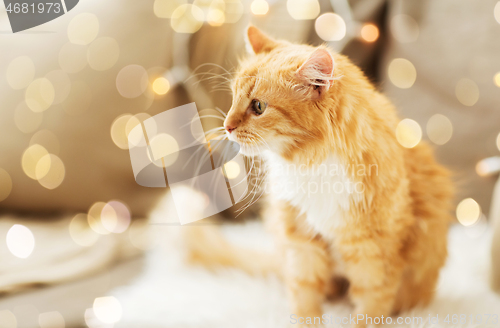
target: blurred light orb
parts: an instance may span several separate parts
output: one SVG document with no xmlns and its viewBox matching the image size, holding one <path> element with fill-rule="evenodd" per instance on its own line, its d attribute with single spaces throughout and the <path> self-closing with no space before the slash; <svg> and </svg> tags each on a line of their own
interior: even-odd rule
<svg viewBox="0 0 500 328">
<path fill-rule="evenodd" d="M 130 224 L 131 220 L 131 215 L 129 210 L 127 206 L 121 202 L 117 201 L 109 201 L 103 208 L 101 214 L 101 219 L 103 227 L 107 230 L 112 233 L 122 233 L 127 230 Z"/>
<path fill-rule="evenodd" d="M 54 311 L 50 312 L 40 313 L 38 320 L 40 327 L 41 328 L 65 328 L 65 321 L 63 316 L 57 311 Z"/>
<path fill-rule="evenodd" d="M 82 80 L 77 80 L 72 83 L 71 89 L 69 94 L 67 98 L 63 103 L 63 108 L 65 112 L 69 115 L 73 116 L 77 116 L 85 113 L 90 106 L 91 105 L 93 96 L 90 88 L 86 82 Z"/>
<path fill-rule="evenodd" d="M 129 149 L 128 140 L 127 130 L 126 128 L 129 121 L 134 115 L 128 114 L 123 114 L 114 120 L 111 127 L 111 137 L 113 141 L 119 148 L 124 149 Z M 142 138 L 142 135 L 138 135 L 139 138 Z"/>
<path fill-rule="evenodd" d="M 475 82 L 467 78 L 461 78 L 457 83 L 455 88 L 455 92 L 456 96 L 460 103 L 466 106 L 472 106 L 476 104 L 479 99 L 479 88 Z"/>
<path fill-rule="evenodd" d="M 468 198 L 461 201 L 458 205 L 456 209 L 456 215 L 458 220 L 462 225 L 466 226 L 470 226 L 477 222 L 480 218 L 481 214 L 481 210 L 479 205 L 473 198 Z"/>
<path fill-rule="evenodd" d="M 327 13 L 318 17 L 315 22 L 315 30 L 319 37 L 325 41 L 339 41 L 343 39 L 346 35 L 346 24 L 342 17 L 334 13 Z"/>
<path fill-rule="evenodd" d="M 500 24 L 500 1 L 498 2 L 497 2 L 494 8 L 494 16 L 496 21 Z"/>
<path fill-rule="evenodd" d="M 264 0 L 254 0 L 251 4 L 251 10 L 254 15 L 259 15 L 257 16 L 265 15 L 268 13 L 269 9 L 269 4 Z"/>
<path fill-rule="evenodd" d="M 290 16 L 296 20 L 311 20 L 317 18 L 320 13 L 320 5 L 318 0 L 287 0 L 287 9 Z"/>
<path fill-rule="evenodd" d="M 407 43 L 414 42 L 418 39 L 420 31 L 419 30 L 419 26 L 415 19 L 408 15 L 402 14 L 398 14 L 393 17 L 390 22 L 390 30 L 393 36 L 398 42 L 403 43 Z"/>
<path fill-rule="evenodd" d="M 167 93 L 170 89 L 170 84 L 168 80 L 164 77 L 160 77 L 156 79 L 155 79 L 152 86 L 155 93 L 159 95 L 163 95 Z"/>
<path fill-rule="evenodd" d="M 369 24 L 364 24 L 361 30 L 361 36 L 363 40 L 370 43 L 375 42 L 379 37 L 380 33 L 378 28 L 375 24 L 367 23 Z"/>
<path fill-rule="evenodd" d="M 99 22 L 97 16 L 91 13 L 81 13 L 74 17 L 69 24 L 67 31 L 68 37 L 71 43 L 79 45 L 87 45 L 91 43 L 97 36 L 99 31 Z"/>
<path fill-rule="evenodd" d="M 73 74 L 79 72 L 85 68 L 88 64 L 87 55 L 87 46 L 78 45 L 68 42 L 60 49 L 58 58 L 59 62 L 59 67 L 67 73 Z"/>
<path fill-rule="evenodd" d="M 30 229 L 23 225 L 15 224 L 9 229 L 7 233 L 6 240 L 7 246 L 10 252 L 15 256 L 19 258 L 26 258 L 31 255 L 34 249 L 35 245 L 35 239 L 33 234 Z"/>
<path fill-rule="evenodd" d="M 413 86 L 415 82 L 417 77 L 417 73 L 415 68 L 413 64 L 409 60 L 402 58 L 396 58 L 391 61 L 388 68 L 388 76 L 391 82 L 397 87 L 403 89 L 407 89 Z"/>
<path fill-rule="evenodd" d="M 173 13 L 178 6 L 179 8 L 179 6 L 187 3 L 187 0 L 155 0 L 154 5 L 154 12 L 157 17 L 162 18 L 167 18 L 167 19 L 171 18 Z"/>
<path fill-rule="evenodd" d="M 167 133 L 162 133 L 157 135 L 150 140 L 150 145 L 153 158 L 154 161 L 164 158 L 164 165 L 167 167 L 173 164 L 177 159 L 179 150 L 179 146 L 175 138 Z M 169 156 L 166 158 L 164 157 Z"/>
<path fill-rule="evenodd" d="M 225 174 L 228 179 L 234 179 L 238 177 L 241 171 L 239 164 L 234 161 L 230 161 L 225 164 L 224 163 L 224 168 Z"/>
<path fill-rule="evenodd" d="M 53 85 L 55 94 L 53 104 L 59 104 L 63 102 L 68 96 L 71 90 L 71 81 L 68 75 L 65 71 L 61 70 L 55 70 L 45 74 L 45 78 Z"/>
<path fill-rule="evenodd" d="M 178 33 L 187 33 L 189 34 L 197 32 L 202 26 L 205 17 L 203 12 L 198 6 L 190 4 L 184 4 L 176 8 L 172 14 L 171 19 L 171 27 Z"/>
<path fill-rule="evenodd" d="M 225 7 L 224 11 L 225 13 L 225 23 L 234 23 L 238 22 L 241 18 L 244 12 L 244 7 L 241 1 L 242 0 L 226 0 L 224 1 Z"/>
<path fill-rule="evenodd" d="M 112 324 L 117 322 L 121 319 L 122 315 L 122 308 L 120 303 L 115 297 L 111 296 L 101 297 L 95 299 L 93 305 L 94 314 L 98 319 L 104 323 L 108 324 Z"/>
<path fill-rule="evenodd" d="M 396 137 L 398 141 L 403 147 L 408 148 L 412 148 L 416 146 L 421 141 L 422 137 L 422 130 L 420 126 L 416 121 L 409 119 L 404 119 L 397 125 L 396 132 Z"/>
<path fill-rule="evenodd" d="M 214 9 L 210 8 L 208 12 L 207 17 L 207 22 L 212 26 L 220 26 L 224 24 L 225 20 L 225 12 L 219 9 Z"/>
<path fill-rule="evenodd" d="M 75 215 L 71 221 L 69 227 L 69 233 L 73 241 L 77 244 L 84 247 L 89 247 L 95 244 L 99 237 L 99 235 L 92 230 L 88 222 L 87 215 L 82 213 Z"/>
<path fill-rule="evenodd" d="M 0 321 L 2 324 L 2 328 L 17 328 L 17 321 L 16 317 L 11 311 L 7 310 L 1 310 L 0 313 Z"/>
<path fill-rule="evenodd" d="M 87 220 L 89 225 L 92 230 L 101 235 L 106 235 L 111 233 L 103 226 L 103 224 L 101 218 L 102 211 L 106 205 L 106 203 L 102 202 L 97 202 L 92 205 L 87 214 Z"/>
<path fill-rule="evenodd" d="M 152 117 L 146 113 L 140 113 L 131 117 L 128 121 L 125 126 L 125 133 L 127 137 L 128 141 L 128 147 L 131 148 L 138 146 L 144 147 L 146 144 L 142 127 L 135 129 L 135 127 L 139 125 L 143 122 Z M 155 121 L 153 120 L 152 124 L 149 125 L 149 130 L 151 134 L 156 134 L 157 128 Z"/>
<path fill-rule="evenodd" d="M 48 130 L 44 129 L 38 131 L 31 137 L 29 145 L 31 146 L 37 144 L 41 145 L 42 146 L 50 153 L 54 154 L 58 154 L 60 150 L 60 144 L 58 139 L 55 134 Z"/>
<path fill-rule="evenodd" d="M 148 220 L 142 219 L 138 220 L 134 220 L 128 230 L 128 234 L 130 241 L 132 245 L 141 250 L 146 250 L 150 249 L 152 245 L 150 233 L 150 225 L 148 224 Z"/>
<path fill-rule="evenodd" d="M 33 62 L 30 57 L 26 56 L 20 56 L 11 61 L 7 67 L 6 74 L 7 81 L 11 88 L 18 90 L 26 88 L 33 80 L 35 76 L 35 66 Z"/>
<path fill-rule="evenodd" d="M 55 98 L 55 91 L 53 86 L 51 82 L 46 78 L 40 78 L 35 80 L 27 87 L 25 95 L 25 99 L 26 103 L 30 109 L 34 112 L 42 112 L 48 109 L 52 104 Z"/>
<path fill-rule="evenodd" d="M 91 43 L 88 48 L 87 53 L 87 59 L 90 67 L 97 71 L 103 71 L 107 70 L 111 68 L 115 65 L 118 60 L 120 54 L 120 50 L 118 42 L 114 39 L 110 37 L 100 37 Z"/>
<path fill-rule="evenodd" d="M 46 155 L 39 160 L 36 166 L 35 174 L 38 181 L 42 186 L 50 190 L 54 189 L 60 186 L 63 181 L 65 177 L 65 168 L 64 164 L 61 159 L 57 156 L 53 154 L 48 154 L 50 155 Z"/>
<path fill-rule="evenodd" d="M 37 144 L 34 144 L 27 149 L 23 154 L 22 159 L 22 167 L 25 174 L 32 179 L 35 180 L 37 179 L 36 169 L 39 161 L 44 157 L 49 154 L 47 150 L 42 146 Z"/>
<path fill-rule="evenodd" d="M 500 88 L 500 72 L 499 72 L 495 74 L 494 78 L 494 82 L 496 86 Z"/>
<path fill-rule="evenodd" d="M 0 202 L 6 199 L 10 194 L 12 190 L 12 180 L 8 172 L 1 168 L 0 169 Z"/>
<path fill-rule="evenodd" d="M 435 114 L 428 120 L 426 128 L 427 134 L 430 140 L 434 143 L 438 145 L 443 145 L 447 143 L 451 139 L 453 132 L 453 126 L 450 120 L 446 116 L 439 114 Z"/>
<path fill-rule="evenodd" d="M 25 101 L 22 101 L 16 108 L 14 112 L 14 121 L 16 126 L 21 132 L 26 133 L 31 133 L 37 130 L 40 126 L 43 120 L 43 113 L 39 112 L 35 113 L 28 107 Z"/>
<path fill-rule="evenodd" d="M 116 86 L 118 91 L 123 97 L 128 98 L 136 98 L 143 94 L 146 90 L 148 85 L 148 74 L 146 70 L 142 66 L 138 65 L 128 65 L 120 70 L 117 76 L 116 81 Z"/>
</svg>

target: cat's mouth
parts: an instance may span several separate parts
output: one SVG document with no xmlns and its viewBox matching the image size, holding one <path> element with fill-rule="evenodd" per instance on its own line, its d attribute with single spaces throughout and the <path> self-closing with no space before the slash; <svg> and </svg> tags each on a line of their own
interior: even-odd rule
<svg viewBox="0 0 500 328">
<path fill-rule="evenodd" d="M 240 153 L 246 156 L 253 157 L 259 155 L 261 151 L 261 146 L 256 140 L 256 138 L 248 134 L 243 133 L 235 131 L 228 134 L 228 139 L 238 143 L 240 147 Z"/>
</svg>

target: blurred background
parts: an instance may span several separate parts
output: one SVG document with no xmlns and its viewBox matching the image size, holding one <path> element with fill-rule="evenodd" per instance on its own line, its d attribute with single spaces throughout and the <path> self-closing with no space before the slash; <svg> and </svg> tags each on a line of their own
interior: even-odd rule
<svg viewBox="0 0 500 328">
<path fill-rule="evenodd" d="M 146 0 L 81 0 L 73 10 L 55 20 L 22 32 L 12 34 L 5 8 L 0 4 L 0 327 L 161 327 L 238 326 L 235 321 L 253 327 L 281 327 L 283 319 L 275 313 L 286 312 L 280 284 L 273 280 L 257 281 L 234 272 L 224 278 L 182 265 L 182 245 L 177 242 L 180 228 L 161 223 L 175 211 L 164 188 L 143 188 L 135 182 L 130 162 L 127 134 L 145 119 L 172 108 L 195 101 L 205 132 L 222 125 L 222 113 L 230 109 L 231 97 L 227 82 L 246 53 L 244 33 L 250 22 L 275 38 L 316 45 L 327 43 L 333 50 L 347 54 L 398 107 L 401 121 L 395 132 L 399 142 L 410 149 L 423 140 L 433 144 L 439 161 L 453 170 L 458 191 L 455 203 L 457 222 L 450 238 L 451 258 L 445 269 L 448 278 L 481 281 L 482 285 L 468 286 L 461 297 L 472 291 L 491 304 L 500 305 L 489 286 L 500 289 L 500 189 L 493 193 L 500 166 L 500 2 L 493 0 L 474 1 L 466 0 Z M 226 229 L 230 238 L 254 247 L 270 247 L 268 241 L 260 238 L 258 223 L 253 222 Z M 237 218 L 233 208 L 217 218 L 220 222 L 242 222 L 257 217 L 258 203 Z M 469 305 L 451 303 L 449 308 L 467 311 Z M 451 286 L 441 285 L 442 295 L 452 291 Z"/>
</svg>

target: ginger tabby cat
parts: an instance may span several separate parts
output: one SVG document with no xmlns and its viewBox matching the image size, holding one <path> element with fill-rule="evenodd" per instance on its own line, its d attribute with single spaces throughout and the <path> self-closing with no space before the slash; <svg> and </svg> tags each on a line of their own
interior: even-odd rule
<svg viewBox="0 0 500 328">
<path fill-rule="evenodd" d="M 269 191 L 264 219 L 275 237 L 279 252 L 274 259 L 232 248 L 220 238 L 203 236 L 209 233 L 208 227 L 200 227 L 192 243 L 191 257 L 206 264 L 220 263 L 240 267 L 252 273 L 269 270 L 278 272 L 287 286 L 293 313 L 296 318 L 311 318 L 315 324 L 322 315 L 322 303 L 327 295 L 342 291 L 333 277 L 345 277 L 349 283 L 348 294 L 355 307 L 353 314 L 374 317 L 387 316 L 431 301 L 439 274 L 447 255 L 447 232 L 451 217 L 449 213 L 453 189 L 447 170 L 435 162 L 431 149 L 423 142 L 408 150 L 398 143 L 394 132 L 399 121 L 394 107 L 386 97 L 377 91 L 360 70 L 344 56 L 333 52 L 324 46 L 315 47 L 274 40 L 252 26 L 248 28 L 248 41 L 255 54 L 242 62 L 233 83 L 233 103 L 225 121 L 228 138 L 239 143 L 243 154 L 250 156 L 260 155 L 265 158 Z M 367 322 L 361 319 L 354 326 L 365 327 Z"/>
</svg>

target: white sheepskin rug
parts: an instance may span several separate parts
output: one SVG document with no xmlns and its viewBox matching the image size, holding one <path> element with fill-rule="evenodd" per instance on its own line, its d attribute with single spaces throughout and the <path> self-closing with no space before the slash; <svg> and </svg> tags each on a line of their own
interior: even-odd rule
<svg viewBox="0 0 500 328">
<path fill-rule="evenodd" d="M 122 303 L 123 313 L 121 321 L 114 327 L 164 327 L 181 328 L 185 327 L 224 328 L 267 328 L 298 327 L 292 322 L 283 284 L 275 277 L 252 277 L 235 269 L 221 268 L 215 272 L 211 272 L 202 267 L 189 266 L 183 262 L 183 252 L 172 240 L 172 230 L 184 229 L 181 227 L 151 226 L 161 243 L 148 253 L 145 269 L 133 284 L 114 290 L 113 294 Z M 397 317 L 392 318 L 392 324 L 385 324 L 380 327 L 500 327 L 500 296 L 489 290 L 490 232 L 486 224 L 479 224 L 469 229 L 458 225 L 451 228 L 449 242 L 449 257 L 446 265 L 442 270 L 436 298 L 428 307 L 399 315 L 409 324 L 396 324 Z M 224 232 L 232 242 L 256 249 L 268 249 L 273 247 L 269 237 L 258 222 L 249 224 L 223 226 Z M 333 316 L 332 323 L 325 327 L 349 327 L 349 324 L 340 324 L 341 319 L 350 315 L 352 307 L 346 298 L 324 305 L 324 313 Z M 467 323 L 460 323 L 460 315 L 466 317 Z M 414 321 L 413 317 L 422 317 L 423 322 Z M 429 324 L 429 314 L 433 321 Z M 475 320 L 481 318 L 481 324 Z M 445 322 L 448 315 L 449 322 Z"/>
</svg>

